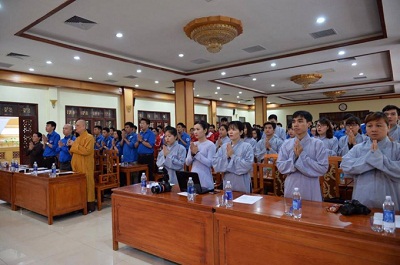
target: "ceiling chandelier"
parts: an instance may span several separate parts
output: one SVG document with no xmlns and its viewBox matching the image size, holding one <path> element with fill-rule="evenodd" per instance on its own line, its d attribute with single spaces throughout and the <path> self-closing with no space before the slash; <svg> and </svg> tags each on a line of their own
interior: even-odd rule
<svg viewBox="0 0 400 265">
<path fill-rule="evenodd" d="M 205 46 L 208 51 L 212 53 L 217 53 L 221 50 L 223 45 L 231 41 L 243 32 L 243 29 L 241 21 L 234 18 L 223 16 L 209 16 L 195 19 L 188 23 L 184 28 L 184 30 L 187 36 L 200 44 Z"/>
<path fill-rule="evenodd" d="M 309 85 L 314 83 L 318 81 L 321 77 L 322 79 L 322 74 L 314 73 L 310 73 L 312 74 L 302 74 L 293 76 L 289 79 L 293 82 L 300 85 L 305 89 L 309 87 Z"/>
<path fill-rule="evenodd" d="M 333 91 L 323 92 L 323 94 L 334 101 L 337 101 L 337 98 L 346 93 L 347 92 L 343 90 L 339 90 L 337 91 Z"/>
</svg>

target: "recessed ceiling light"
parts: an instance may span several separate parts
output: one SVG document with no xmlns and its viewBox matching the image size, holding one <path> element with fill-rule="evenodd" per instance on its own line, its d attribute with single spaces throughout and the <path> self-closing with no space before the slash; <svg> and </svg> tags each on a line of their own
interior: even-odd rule
<svg viewBox="0 0 400 265">
<path fill-rule="evenodd" d="M 90 77 L 87 79 L 91 80 L 94 78 Z"/>
<path fill-rule="evenodd" d="M 271 87 L 275 87 L 275 84 L 271 84 Z"/>
<path fill-rule="evenodd" d="M 80 60 L 80 57 L 78 56 L 74 56 L 75 61 L 76 60 Z"/>
<path fill-rule="evenodd" d="M 52 61 L 49 60 L 45 62 L 48 64 L 52 64 Z"/>
<path fill-rule="evenodd" d="M 251 79 L 254 81 L 255 81 L 258 79 L 256 78 Z"/>
<path fill-rule="evenodd" d="M 111 76 L 114 74 L 112 72 L 108 72 L 108 75 Z"/>
<path fill-rule="evenodd" d="M 365 74 L 361 72 L 360 74 L 359 72 L 359 76 L 363 76 Z"/>
<path fill-rule="evenodd" d="M 222 100 L 222 98 L 219 98 L 219 100 Z"/>
<path fill-rule="evenodd" d="M 221 72 L 221 74 L 222 76 L 226 75 L 226 72 Z"/>
<path fill-rule="evenodd" d="M 240 103 L 240 101 L 237 102 Z"/>
<path fill-rule="evenodd" d="M 237 96 L 237 98 L 240 98 L 240 96 Z"/>
<path fill-rule="evenodd" d="M 271 63 L 271 67 L 275 67 L 276 65 L 276 63 Z"/>
<path fill-rule="evenodd" d="M 121 38 L 123 37 L 123 34 L 122 33 L 118 33 L 117 32 L 116 37 Z"/>
<path fill-rule="evenodd" d="M 195 96 L 199 97 L 201 95 L 198 94 Z"/>
<path fill-rule="evenodd" d="M 339 55 L 344 55 L 345 53 L 345 51 L 341 50 L 343 51 L 339 51 L 338 54 Z"/>
<path fill-rule="evenodd" d="M 218 90 L 221 88 L 218 86 L 217 89 Z"/>
<path fill-rule="evenodd" d="M 215 92 L 215 94 L 218 94 L 218 92 Z"/>
<path fill-rule="evenodd" d="M 33 72 L 34 70 L 35 72 L 34 68 L 29 68 L 29 71 Z"/>
<path fill-rule="evenodd" d="M 195 87 L 193 87 L 193 90 L 195 90 Z"/>
<path fill-rule="evenodd" d="M 139 85 L 137 84 L 135 84 L 135 87 L 139 87 Z"/>
<path fill-rule="evenodd" d="M 180 53 L 182 54 L 177 55 L 182 58 L 183 56 L 184 58 L 184 54 Z"/>
<path fill-rule="evenodd" d="M 272 103 L 268 101 L 267 103 L 269 104 Z"/>
<path fill-rule="evenodd" d="M 136 71 L 137 73 L 141 73 L 143 71 L 141 69 L 137 69 Z"/>
<path fill-rule="evenodd" d="M 350 65 L 355 66 L 358 64 L 355 62 L 354 62 Z"/>
<path fill-rule="evenodd" d="M 239 91 L 239 94 L 242 94 L 242 91 Z"/>
<path fill-rule="evenodd" d="M 158 84 L 160 82 L 156 80 L 155 83 Z"/>
<path fill-rule="evenodd" d="M 324 23 L 326 19 L 323 17 L 319 17 L 318 19 L 317 17 L 316 23 L 320 24 Z"/>
<path fill-rule="evenodd" d="M 172 93 L 175 93 L 175 90 L 173 90 Z"/>
</svg>

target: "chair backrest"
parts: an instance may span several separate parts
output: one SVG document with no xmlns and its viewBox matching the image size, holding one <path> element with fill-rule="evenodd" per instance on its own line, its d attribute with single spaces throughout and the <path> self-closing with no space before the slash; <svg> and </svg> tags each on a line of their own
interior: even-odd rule
<svg viewBox="0 0 400 265">
<path fill-rule="evenodd" d="M 255 193 L 263 193 L 264 189 L 264 184 L 263 173 L 263 169 L 262 165 L 264 164 L 253 163 L 252 182 L 252 192 Z"/>
<path fill-rule="evenodd" d="M 100 152 L 100 150 L 95 150 L 94 153 L 94 171 L 98 171 L 98 172 L 102 173 L 102 156 Z"/>
<path fill-rule="evenodd" d="M 103 153 L 101 161 L 102 166 L 104 170 L 104 174 L 100 174 L 99 178 L 99 182 L 102 183 L 114 183 L 119 185 L 120 181 L 119 170 L 120 165 L 119 164 L 119 159 L 118 152 L 115 150 L 105 150 Z"/>
<path fill-rule="evenodd" d="M 274 179 L 273 184 L 273 192 L 275 196 L 284 196 L 284 182 L 286 178 L 286 175 L 280 173 L 278 169 L 277 170 L 276 162 L 278 158 L 278 154 L 266 154 L 264 157 L 264 164 L 270 165 L 266 167 L 272 168 L 271 171 L 272 178 Z"/>
<path fill-rule="evenodd" d="M 329 156 L 328 161 L 329 159 L 329 165 L 327 173 L 320 177 L 320 183 L 323 200 L 326 200 L 340 197 L 339 187 L 341 170 L 339 169 L 339 165 L 342 160 L 342 157 L 338 156 Z"/>
</svg>

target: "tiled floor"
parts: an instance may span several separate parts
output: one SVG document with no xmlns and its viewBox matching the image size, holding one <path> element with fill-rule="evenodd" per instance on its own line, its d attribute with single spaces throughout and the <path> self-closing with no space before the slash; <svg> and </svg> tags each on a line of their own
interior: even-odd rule
<svg viewBox="0 0 400 265">
<path fill-rule="evenodd" d="M 155 264 L 176 264 L 135 249 L 120 243 L 118 251 L 113 251 L 112 246 L 112 227 L 111 204 L 110 198 L 105 200 L 103 211 L 96 211 L 85 216 L 80 212 L 74 213 L 59 217 L 55 217 L 53 225 L 48 225 L 46 217 L 31 212 L 23 209 L 16 211 L 11 211 L 10 205 L 0 201 L 0 265 L 28 264 L 37 265 L 61 265 L 65 264 L 76 265 L 108 265 L 115 264 L 119 265 L 136 264 L 140 265 Z"/>
</svg>

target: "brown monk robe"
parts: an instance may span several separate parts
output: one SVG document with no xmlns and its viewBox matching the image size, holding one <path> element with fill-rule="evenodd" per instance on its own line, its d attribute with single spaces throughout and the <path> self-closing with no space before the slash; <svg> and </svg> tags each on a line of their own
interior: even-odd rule
<svg viewBox="0 0 400 265">
<path fill-rule="evenodd" d="M 69 140 L 68 145 L 71 145 L 70 152 L 72 156 L 71 164 L 73 171 L 86 174 L 87 184 L 87 191 L 88 211 L 91 212 L 95 210 L 95 193 L 94 170 L 94 139 L 92 135 L 88 133 L 86 129 L 86 125 L 84 120 L 78 120 L 76 123 L 76 132 L 79 133 L 79 137 L 77 137 L 75 141 Z"/>
</svg>

